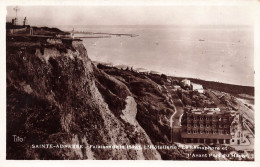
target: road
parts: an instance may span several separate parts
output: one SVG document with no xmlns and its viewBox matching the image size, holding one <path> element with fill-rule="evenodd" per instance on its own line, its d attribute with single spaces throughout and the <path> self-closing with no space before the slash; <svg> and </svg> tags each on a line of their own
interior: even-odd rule
<svg viewBox="0 0 260 167">
<path fill-rule="evenodd" d="M 179 98 L 176 92 L 177 91 L 174 91 L 171 85 L 166 85 L 166 87 L 168 90 L 174 104 L 173 105 L 174 109 L 174 113 L 171 115 L 170 120 L 171 136 L 171 143 L 173 140 L 173 129 L 179 129 L 181 126 L 181 116 L 182 116 L 184 111 L 183 110 L 183 104 L 181 100 Z"/>
<path fill-rule="evenodd" d="M 174 108 L 174 112 L 175 111 L 171 117 L 170 119 L 171 127 L 180 127 L 181 125 L 181 121 L 180 123 L 181 116 L 183 113 L 183 105 L 182 101 L 181 101 L 176 93 L 176 92 L 171 89 L 170 88 L 170 92 L 174 105 L 173 104 Z"/>
</svg>

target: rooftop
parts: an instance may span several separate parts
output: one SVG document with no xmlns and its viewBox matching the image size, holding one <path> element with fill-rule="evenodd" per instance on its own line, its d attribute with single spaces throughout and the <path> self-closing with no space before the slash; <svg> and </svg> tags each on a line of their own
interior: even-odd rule
<svg viewBox="0 0 260 167">
<path fill-rule="evenodd" d="M 194 108 L 190 109 L 186 112 L 199 115 L 203 114 L 210 115 L 218 114 L 217 115 L 230 113 L 229 111 L 223 110 L 222 111 L 218 108 Z"/>
</svg>

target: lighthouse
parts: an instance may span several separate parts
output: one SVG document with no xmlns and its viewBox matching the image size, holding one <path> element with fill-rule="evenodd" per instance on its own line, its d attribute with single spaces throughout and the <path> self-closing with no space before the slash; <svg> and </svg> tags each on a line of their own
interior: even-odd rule
<svg viewBox="0 0 260 167">
<path fill-rule="evenodd" d="M 74 27 L 71 33 L 71 38 L 75 39 L 74 38 Z"/>
</svg>

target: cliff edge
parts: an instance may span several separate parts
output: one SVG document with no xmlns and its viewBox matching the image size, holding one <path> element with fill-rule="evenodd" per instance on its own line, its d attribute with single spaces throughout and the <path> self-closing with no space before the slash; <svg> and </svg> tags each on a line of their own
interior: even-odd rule
<svg viewBox="0 0 260 167">
<path fill-rule="evenodd" d="M 18 40 L 13 37 L 7 41 L 7 159 L 161 159 L 160 154 L 155 150 L 112 148 L 97 148 L 104 146 L 125 146 L 152 145 L 151 140 L 136 119 L 137 105 L 132 94 L 124 83 L 107 74 L 96 68 L 88 57 L 87 52 L 83 45 L 80 41 L 74 41 L 70 44 L 58 43 L 50 42 L 27 39 Z M 61 147 L 68 144 L 73 145 L 82 145 L 85 147 L 69 149 Z M 51 148 L 47 148 L 46 144 L 61 145 L 59 149 Z M 23 142 L 14 142 L 14 135 L 18 136 L 23 138 Z"/>
</svg>

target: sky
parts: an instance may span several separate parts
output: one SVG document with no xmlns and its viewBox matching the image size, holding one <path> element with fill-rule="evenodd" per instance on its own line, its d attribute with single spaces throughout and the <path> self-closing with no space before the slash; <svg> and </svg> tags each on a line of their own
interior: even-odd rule
<svg viewBox="0 0 260 167">
<path fill-rule="evenodd" d="M 77 25 L 254 25 L 254 20 L 255 12 L 252 8 L 252 5 L 238 6 L 142 6 L 137 6 L 17 6 L 21 9 L 18 13 L 19 23 L 21 24 L 24 17 L 27 16 L 29 25 L 44 26 Z M 14 6 L 7 6 L 7 21 L 11 21 L 11 18 L 15 17 L 15 11 L 13 10 Z"/>
</svg>

